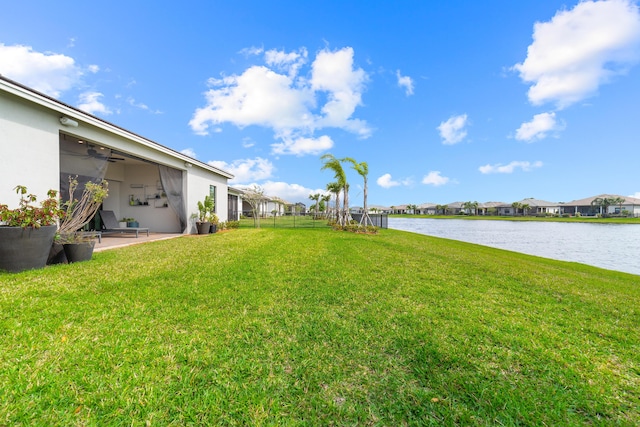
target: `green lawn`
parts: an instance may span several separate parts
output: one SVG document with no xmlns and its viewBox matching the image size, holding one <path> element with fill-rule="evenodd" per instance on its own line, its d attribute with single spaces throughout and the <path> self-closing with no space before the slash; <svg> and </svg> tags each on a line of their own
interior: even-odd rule
<svg viewBox="0 0 640 427">
<path fill-rule="evenodd" d="M 640 277 L 571 263 L 553 261 L 474 245 L 385 229 L 377 235 L 359 235 L 322 229 L 240 229 L 206 236 L 185 237 L 97 253 L 91 262 L 50 267 L 37 271 L 0 275 L 0 426 L 65 425 L 112 426 L 223 425 L 472 425 L 639 425 L 640 417 Z"/>
</svg>

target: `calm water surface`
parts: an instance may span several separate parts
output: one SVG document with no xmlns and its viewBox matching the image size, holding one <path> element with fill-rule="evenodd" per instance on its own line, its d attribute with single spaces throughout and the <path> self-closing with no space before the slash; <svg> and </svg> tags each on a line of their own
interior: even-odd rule
<svg viewBox="0 0 640 427">
<path fill-rule="evenodd" d="M 640 225 L 628 224 L 599 224 L 577 223 L 501 221 L 489 220 L 477 220 L 389 218 L 389 228 L 396 229 L 479 244 L 558 260 L 578 262 L 598 267 L 640 275 Z"/>
</svg>

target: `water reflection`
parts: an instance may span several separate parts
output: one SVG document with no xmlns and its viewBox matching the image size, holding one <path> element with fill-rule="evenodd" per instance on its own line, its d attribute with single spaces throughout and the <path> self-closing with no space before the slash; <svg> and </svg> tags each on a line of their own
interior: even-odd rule
<svg viewBox="0 0 640 427">
<path fill-rule="evenodd" d="M 478 220 L 390 218 L 388 227 L 427 235 L 469 242 L 558 260 L 573 261 L 608 269 L 640 275 L 640 225 L 628 224 L 599 224 L 548 222 L 530 222 Z"/>
</svg>

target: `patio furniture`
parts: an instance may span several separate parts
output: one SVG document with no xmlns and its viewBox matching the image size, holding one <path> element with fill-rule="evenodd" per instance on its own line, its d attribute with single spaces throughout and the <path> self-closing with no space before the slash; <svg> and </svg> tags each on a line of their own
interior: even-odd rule
<svg viewBox="0 0 640 427">
<path fill-rule="evenodd" d="M 146 232 L 147 236 L 149 236 L 149 229 L 140 227 L 120 227 L 117 219 L 113 211 L 105 210 L 99 211 L 103 224 L 104 229 L 102 231 L 103 234 L 108 233 L 135 233 L 136 239 L 139 235 L 139 232 Z"/>
</svg>

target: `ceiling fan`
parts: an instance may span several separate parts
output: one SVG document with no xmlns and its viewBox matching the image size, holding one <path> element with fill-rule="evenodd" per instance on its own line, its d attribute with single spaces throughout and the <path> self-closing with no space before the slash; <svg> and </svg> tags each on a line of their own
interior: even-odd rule
<svg viewBox="0 0 640 427">
<path fill-rule="evenodd" d="M 95 158 L 101 159 L 105 159 L 110 162 L 115 163 L 115 161 L 123 161 L 126 160 L 122 157 L 120 157 L 106 156 L 102 154 L 95 149 L 95 146 L 89 145 L 88 144 L 87 153 L 88 155 Z"/>
</svg>

